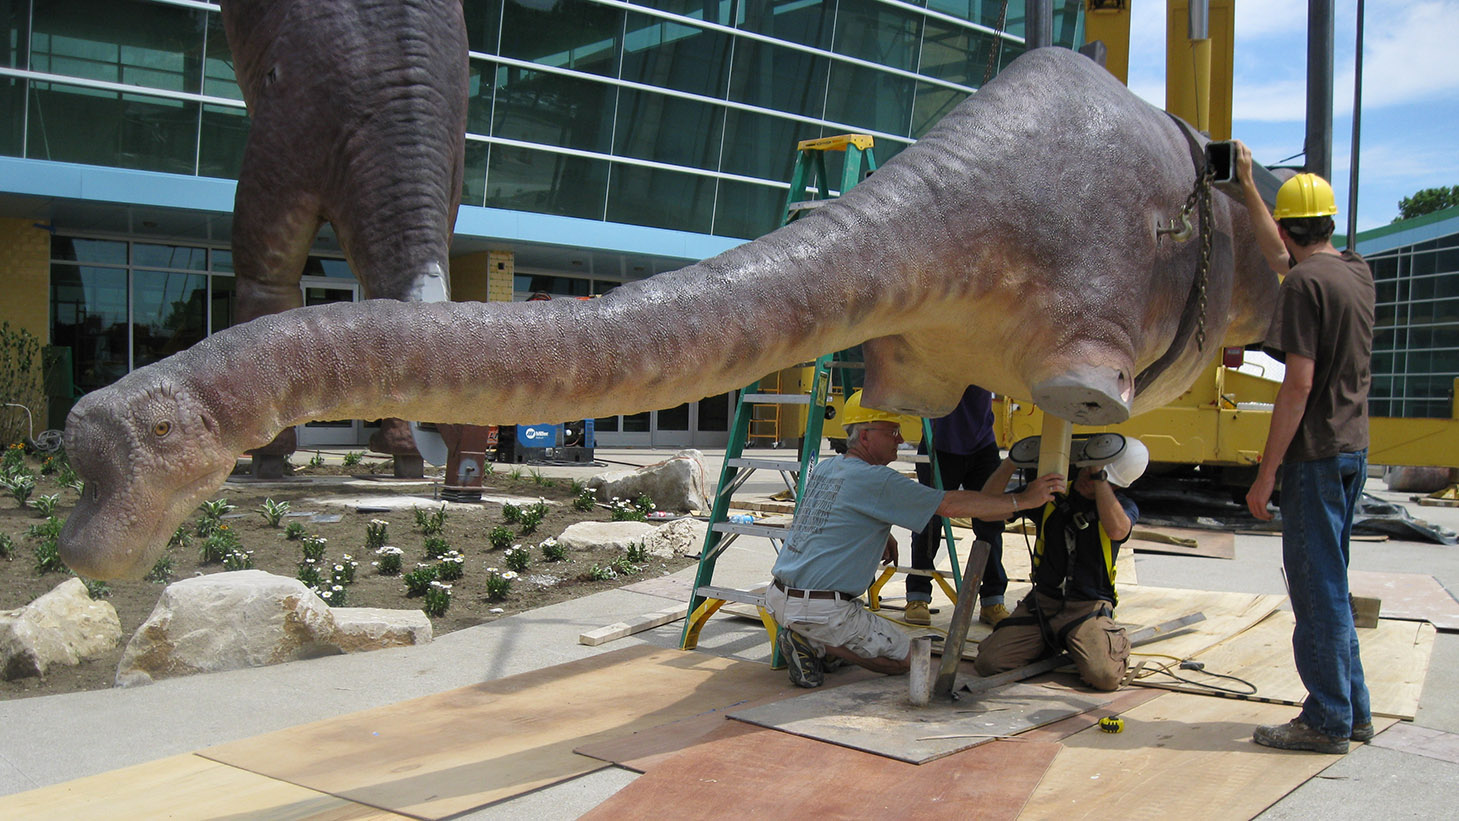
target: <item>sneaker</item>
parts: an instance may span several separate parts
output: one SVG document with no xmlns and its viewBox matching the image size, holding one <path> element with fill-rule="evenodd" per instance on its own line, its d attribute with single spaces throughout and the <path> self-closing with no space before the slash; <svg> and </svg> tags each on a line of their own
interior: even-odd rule
<svg viewBox="0 0 1459 821">
<path fill-rule="evenodd" d="M 910 624 L 917 625 L 931 625 L 929 603 L 922 601 L 908 601 L 904 611 L 904 621 Z"/>
<path fill-rule="evenodd" d="M 778 632 L 777 643 L 780 653 L 786 663 L 790 681 L 797 686 L 804 688 L 815 688 L 822 685 L 824 678 L 824 672 L 822 664 L 809 643 L 804 637 L 785 627 L 781 627 Z"/>
<path fill-rule="evenodd" d="M 1348 752 L 1350 741 L 1346 738 L 1327 736 L 1309 727 L 1298 718 L 1285 724 L 1277 725 L 1260 725 L 1253 733 L 1253 740 L 1258 744 L 1278 749 L 1310 751 L 1329 754 L 1344 754 Z"/>
<path fill-rule="evenodd" d="M 1349 740 L 1364 743 L 1371 741 L 1375 734 L 1374 727 L 1371 721 L 1361 724 L 1357 724 L 1353 726 Z"/>
<path fill-rule="evenodd" d="M 1011 615 L 1007 608 L 1001 603 L 981 607 L 979 618 L 980 622 L 992 626 L 996 626 L 997 624 Z"/>
</svg>

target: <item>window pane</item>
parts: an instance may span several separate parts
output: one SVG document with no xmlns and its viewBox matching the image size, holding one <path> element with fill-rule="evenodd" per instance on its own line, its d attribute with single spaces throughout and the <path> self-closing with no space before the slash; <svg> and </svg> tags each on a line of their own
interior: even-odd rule
<svg viewBox="0 0 1459 821">
<path fill-rule="evenodd" d="M 498 69 L 496 63 L 474 59 L 469 63 L 467 104 L 468 102 L 467 132 L 485 136 L 491 133 L 492 110 L 495 86 L 494 81 L 497 75 Z"/>
<path fill-rule="evenodd" d="M 482 206 L 485 201 L 485 186 L 490 145 L 482 142 L 468 141 L 465 147 L 465 157 L 463 181 L 462 202 L 467 205 Z"/>
<path fill-rule="evenodd" d="M 727 393 L 698 400 L 698 429 L 702 431 L 729 431 L 731 394 Z"/>
<path fill-rule="evenodd" d="M 909 134 L 913 105 L 915 80 L 843 63 L 836 63 L 831 67 L 825 119 L 862 128 L 900 135 Z"/>
<path fill-rule="evenodd" d="M 231 250 L 225 249 L 213 249 L 211 252 L 212 257 L 211 270 L 215 271 L 230 272 L 234 271 L 233 264 L 233 258 Z"/>
<path fill-rule="evenodd" d="M 206 11 L 156 3 L 118 3 L 113 0 L 66 0 L 62 2 L 36 3 L 34 26 L 31 38 L 31 68 L 37 71 L 182 92 L 200 91 Z"/>
<path fill-rule="evenodd" d="M 876 0 L 839 0 L 835 21 L 835 34 L 833 50 L 838 53 L 905 70 L 914 70 L 916 65 L 923 15 L 886 5 Z"/>
<path fill-rule="evenodd" d="M 202 108 L 201 133 L 199 145 L 199 175 L 228 179 L 238 179 L 251 122 L 244 109 L 205 104 Z"/>
<path fill-rule="evenodd" d="M 51 271 L 51 332 L 53 345 L 71 348 L 75 386 L 83 392 L 105 387 L 128 372 L 127 312 L 127 274 L 125 269 L 83 267 L 66 264 L 53 264 Z"/>
<path fill-rule="evenodd" d="M 731 77 L 729 99 L 747 104 L 807 116 L 820 117 L 824 107 L 829 59 L 780 46 L 755 41 L 743 40 L 736 44 Z"/>
<path fill-rule="evenodd" d="M 796 146 L 799 141 L 823 136 L 821 127 L 781 118 L 730 109 L 726 113 L 722 170 L 729 173 L 788 183 L 797 157 Z M 780 195 L 783 206 L 784 191 Z"/>
<path fill-rule="evenodd" d="M 236 320 L 236 280 L 230 276 L 211 276 L 212 289 L 210 296 L 211 309 L 210 320 L 210 333 L 215 333 L 232 326 Z"/>
<path fill-rule="evenodd" d="M 713 233 L 717 235 L 753 239 L 779 227 L 784 206 L 785 190 L 759 185 L 723 180 L 719 184 Z"/>
<path fill-rule="evenodd" d="M 30 158 L 187 174 L 195 172 L 196 143 L 199 111 L 196 103 L 48 83 L 32 83 L 27 154 Z"/>
<path fill-rule="evenodd" d="M 26 81 L 18 78 L 0 77 L 0 155 L 20 157 L 23 150 L 24 101 L 26 92 Z"/>
<path fill-rule="evenodd" d="M 132 247 L 132 265 L 162 268 L 197 270 L 206 270 L 206 249 L 198 247 L 134 243 Z"/>
<path fill-rule="evenodd" d="M 738 28 L 813 47 L 829 50 L 831 45 L 831 28 L 836 12 L 836 0 L 745 0 L 740 4 Z"/>
<path fill-rule="evenodd" d="M 0 66 L 23 69 L 28 67 L 28 44 L 29 12 L 31 3 L 26 0 L 8 0 L 4 4 L 0 4 L 0 24 L 4 24 L 4 29 L 0 33 Z"/>
<path fill-rule="evenodd" d="M 628 415 L 621 417 L 623 421 L 622 431 L 626 432 L 648 432 L 649 428 L 649 412 L 641 412 L 636 414 Z"/>
<path fill-rule="evenodd" d="M 613 154 L 708 170 L 717 170 L 720 162 L 721 134 L 725 110 L 719 106 L 658 94 L 621 89 L 619 93 L 618 118 Z"/>
<path fill-rule="evenodd" d="M 687 431 L 689 419 L 689 405 L 685 403 L 672 408 L 657 411 L 657 429 L 662 430 Z"/>
<path fill-rule="evenodd" d="M 127 243 L 120 241 L 98 240 L 59 236 L 53 236 L 51 254 L 53 259 L 71 261 L 116 264 L 127 264 Z"/>
<path fill-rule="evenodd" d="M 619 417 L 613 416 L 611 417 L 603 417 L 595 419 L 595 434 L 599 434 L 605 432 L 617 432 L 619 427 Z"/>
<path fill-rule="evenodd" d="M 134 367 L 141 367 L 187 348 L 204 338 L 206 323 L 207 276 L 203 275 L 136 270 L 133 279 L 133 300 Z"/>
<path fill-rule="evenodd" d="M 721 98 L 725 96 L 731 49 L 731 35 L 639 14 L 629 14 L 623 59 L 622 75 L 623 79 L 715 98 Z"/>
<path fill-rule="evenodd" d="M 634 0 L 634 4 L 700 20 L 704 20 L 722 25 L 732 25 L 730 14 L 733 7 L 733 0 Z"/>
<path fill-rule="evenodd" d="M 487 181 L 486 206 L 602 220 L 605 203 L 608 162 L 502 145 L 496 145 L 491 152 Z"/>
<path fill-rule="evenodd" d="M 616 76 L 618 69 L 618 41 L 623 28 L 624 11 L 583 0 L 557 0 L 548 4 L 537 0 L 506 0 L 502 29 L 512 34 L 501 43 L 501 55 L 512 58 L 609 76 Z"/>
<path fill-rule="evenodd" d="M 607 218 L 616 222 L 706 233 L 710 232 L 716 185 L 716 178 L 615 163 L 609 188 Z"/>
<path fill-rule="evenodd" d="M 242 100 L 242 95 L 235 76 L 232 56 L 220 14 L 208 13 L 207 50 L 203 70 L 203 93 L 212 96 L 238 100 Z"/>
<path fill-rule="evenodd" d="M 555 298 L 559 297 L 570 298 L 590 295 L 591 281 L 583 278 L 538 274 L 514 274 L 514 293 L 531 295 L 542 293 Z"/>
<path fill-rule="evenodd" d="M 350 279 L 355 278 L 347 261 L 343 259 L 311 256 L 306 262 L 303 275 Z"/>
<path fill-rule="evenodd" d="M 464 12 L 469 50 L 494 54 L 498 53 L 499 29 L 502 12 L 502 0 L 470 0 L 464 4 Z"/>
<path fill-rule="evenodd" d="M 497 72 L 497 101 L 492 126 L 493 136 L 569 148 L 606 153 L 611 149 L 611 135 L 616 95 L 616 87 L 593 81 L 508 67 L 500 67 Z"/>
</svg>

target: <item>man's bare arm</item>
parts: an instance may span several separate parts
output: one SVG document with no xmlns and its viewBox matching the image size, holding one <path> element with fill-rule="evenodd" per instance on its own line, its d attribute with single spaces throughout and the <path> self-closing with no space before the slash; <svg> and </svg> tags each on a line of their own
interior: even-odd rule
<svg viewBox="0 0 1459 821">
<path fill-rule="evenodd" d="M 950 491 L 945 494 L 943 501 L 937 510 L 938 515 L 955 518 L 966 517 L 995 521 L 1012 516 L 1016 511 L 1040 506 L 1052 500 L 1053 494 L 1065 490 L 1065 478 L 1059 474 L 1048 474 L 1030 483 L 1024 490 L 1014 494 L 977 491 Z"/>
</svg>

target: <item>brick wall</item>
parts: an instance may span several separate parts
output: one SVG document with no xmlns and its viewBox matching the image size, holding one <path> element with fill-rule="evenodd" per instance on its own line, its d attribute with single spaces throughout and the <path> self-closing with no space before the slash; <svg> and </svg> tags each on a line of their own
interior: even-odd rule
<svg viewBox="0 0 1459 821">
<path fill-rule="evenodd" d="M 450 268 L 452 299 L 456 301 L 511 301 L 513 289 L 514 255 L 512 251 L 490 251 L 451 258 Z"/>
</svg>

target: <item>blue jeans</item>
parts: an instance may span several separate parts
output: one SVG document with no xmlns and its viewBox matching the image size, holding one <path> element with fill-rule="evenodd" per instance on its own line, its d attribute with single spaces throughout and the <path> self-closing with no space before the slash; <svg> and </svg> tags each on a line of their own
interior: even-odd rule
<svg viewBox="0 0 1459 821">
<path fill-rule="evenodd" d="M 1283 559 L 1295 622 L 1293 645 L 1296 670 L 1308 692 L 1300 717 L 1304 724 L 1330 737 L 1348 738 L 1354 725 L 1371 721 L 1370 703 L 1359 654 L 1359 644 L 1351 613 L 1347 572 L 1350 556 L 1349 543 L 1355 508 L 1366 479 L 1366 450 L 1318 460 L 1286 463 L 1281 468 L 1282 485 L 1280 505 L 1283 522 Z"/>
</svg>

